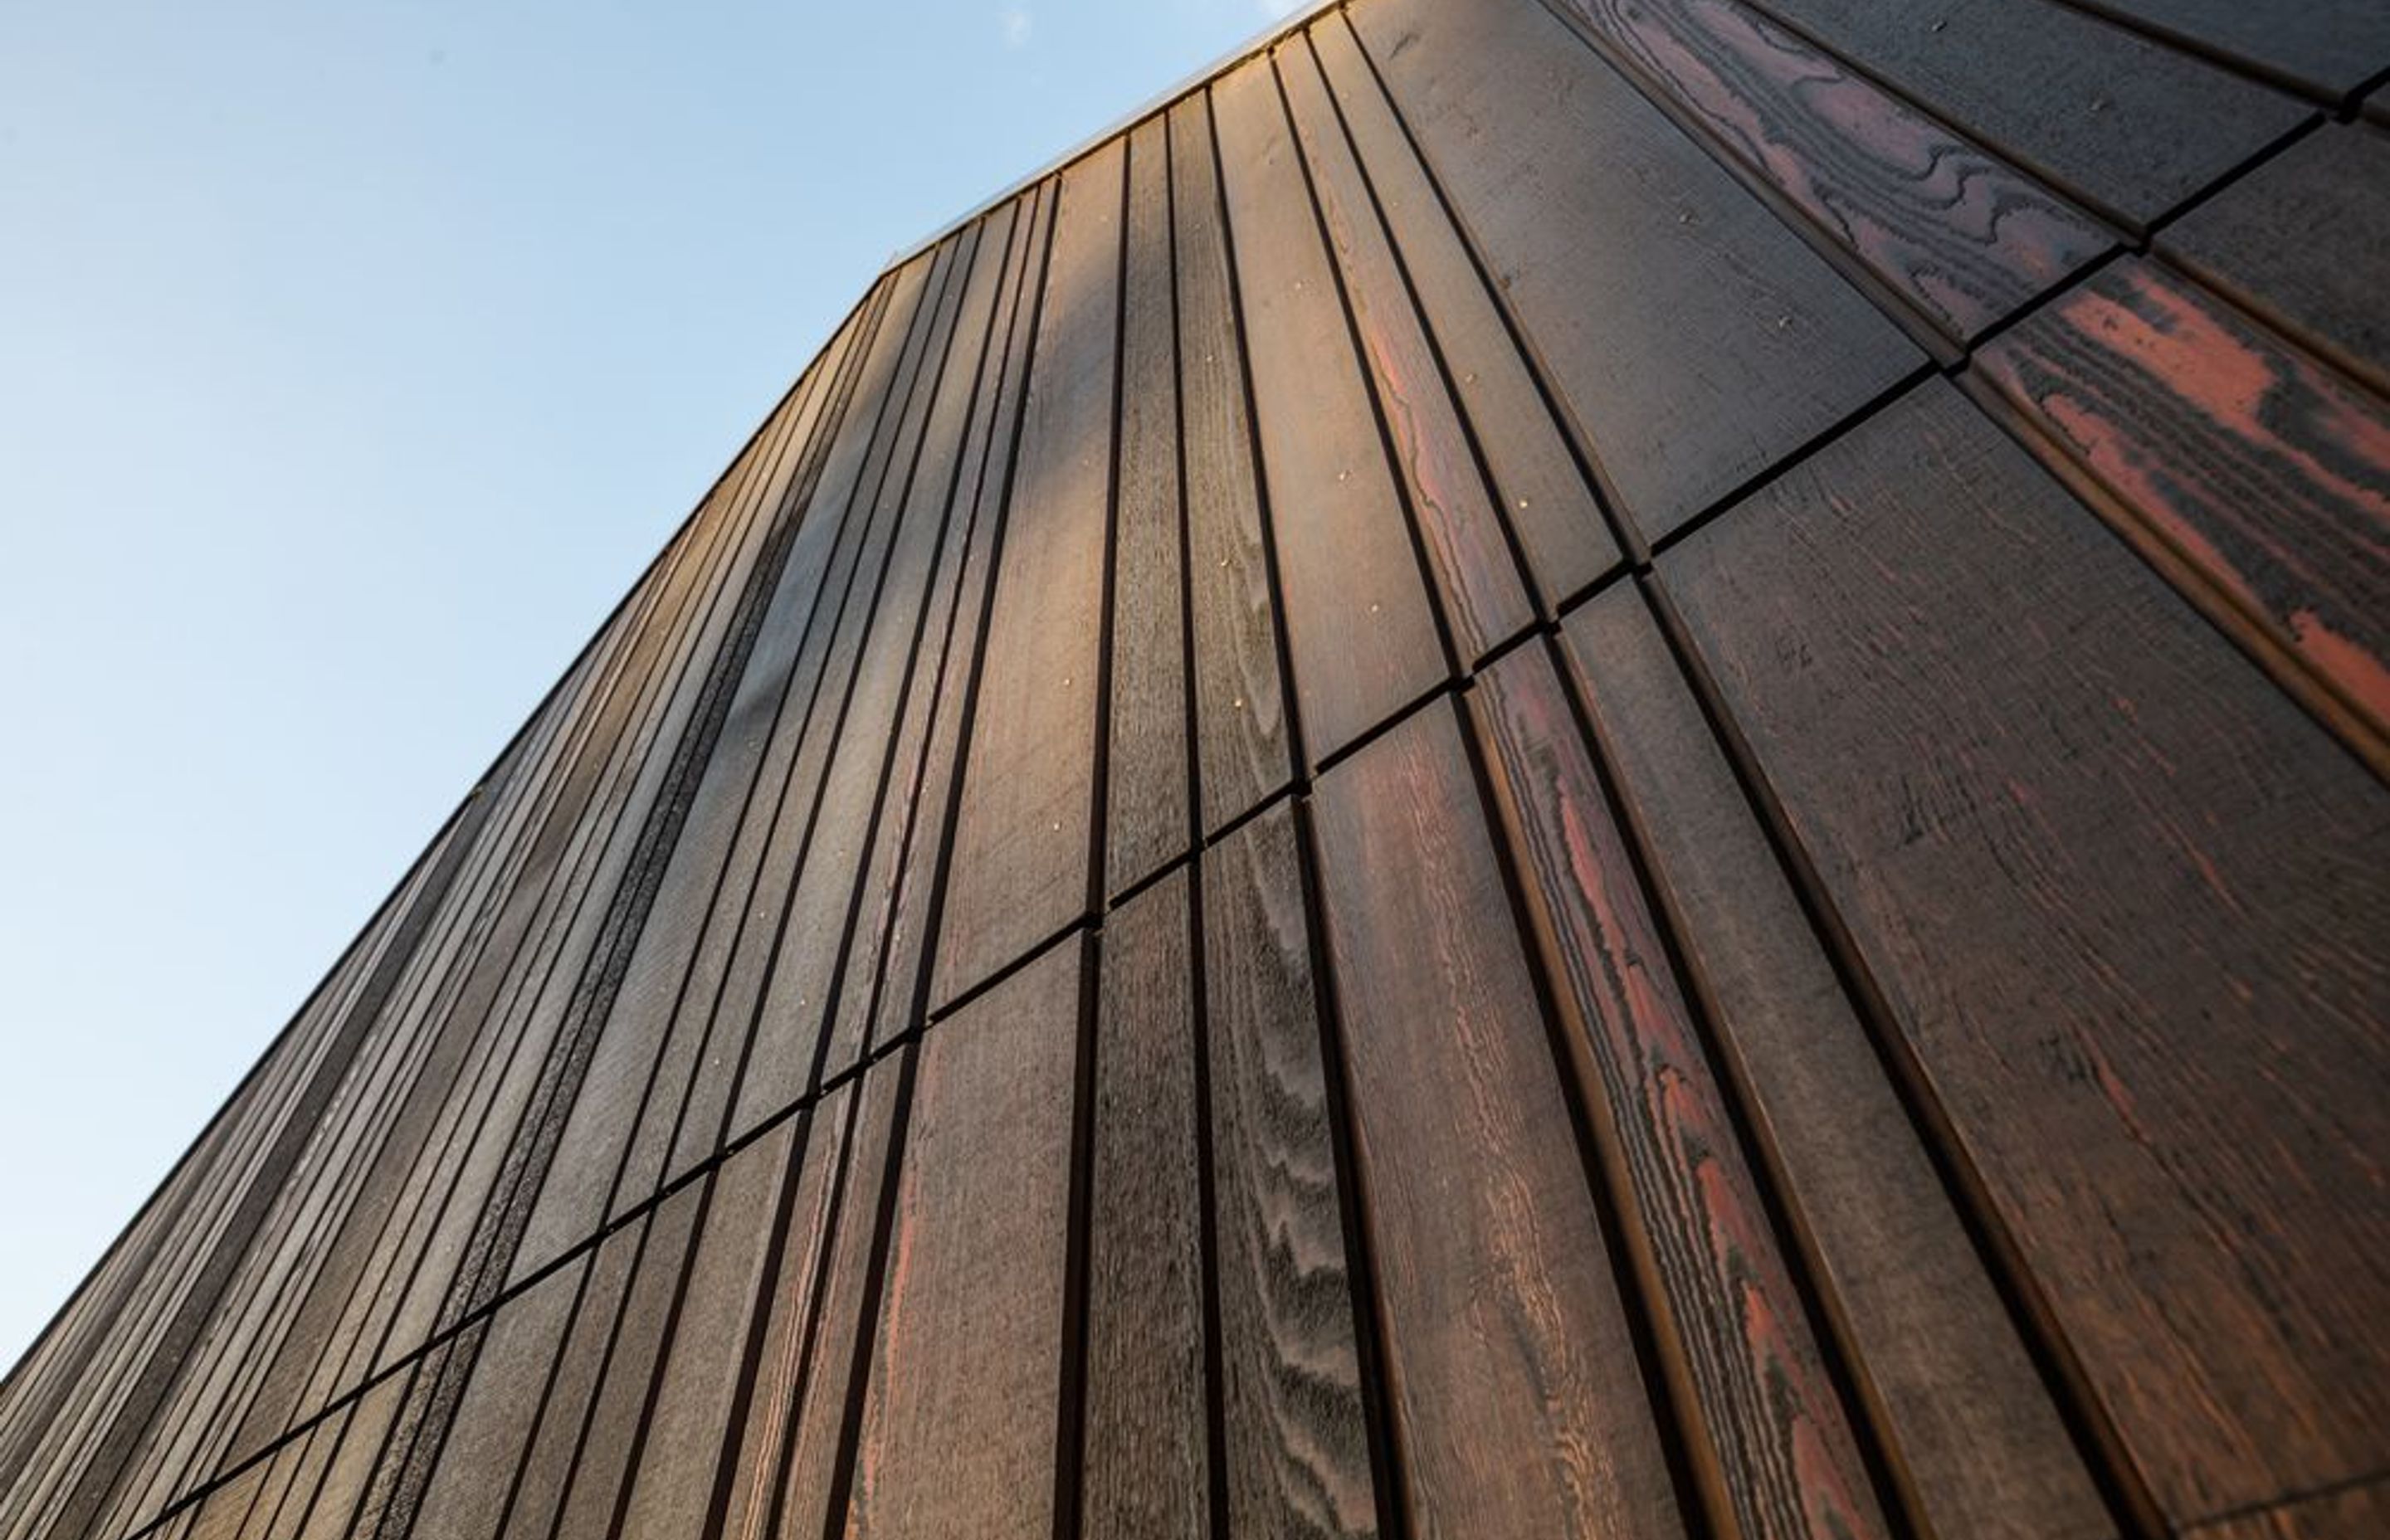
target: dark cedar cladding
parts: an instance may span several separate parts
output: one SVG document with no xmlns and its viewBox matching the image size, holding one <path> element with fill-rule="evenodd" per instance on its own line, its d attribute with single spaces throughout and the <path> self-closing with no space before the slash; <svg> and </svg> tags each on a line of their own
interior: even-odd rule
<svg viewBox="0 0 2390 1540">
<path fill-rule="evenodd" d="M 1343 0 L 1301 19 L 885 271 L 0 1391 L 0 1540 L 1255 1540 L 1373 1535 L 1394 1540 L 2355 1540 L 2390 1531 L 2390 16 L 2366 0 Z"/>
</svg>

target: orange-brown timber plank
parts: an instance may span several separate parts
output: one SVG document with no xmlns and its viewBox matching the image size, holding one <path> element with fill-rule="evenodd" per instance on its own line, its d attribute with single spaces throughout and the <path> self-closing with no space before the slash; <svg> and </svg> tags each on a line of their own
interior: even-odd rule
<svg viewBox="0 0 2390 1540">
<path fill-rule="evenodd" d="M 1413 1533 L 1425 1540 L 1498 1534 L 1657 1540 L 1687 1533 L 1551 1046 L 1452 710 L 1441 702 L 1413 714 L 1320 778 L 1315 801 L 1323 897 L 1360 1159 L 1358 1182 L 1373 1251 L 1397 1449 Z"/>
</svg>

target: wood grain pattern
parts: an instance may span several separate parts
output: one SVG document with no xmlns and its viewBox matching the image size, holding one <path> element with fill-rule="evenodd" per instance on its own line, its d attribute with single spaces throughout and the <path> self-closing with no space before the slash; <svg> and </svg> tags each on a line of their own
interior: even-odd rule
<svg viewBox="0 0 2390 1540">
<path fill-rule="evenodd" d="M 760 1513 L 751 1525 L 768 1518 L 777 1529 L 753 1532 L 789 1536 L 829 1535 L 842 1458 L 844 1424 L 871 1333 L 876 1303 L 868 1290 L 870 1263 L 880 1239 L 880 1206 L 896 1155 L 903 1065 L 892 1059 L 874 1067 L 862 1080 L 840 1182 L 841 1191 L 822 1277 L 814 1287 L 816 1320 L 806 1328 L 812 1337 L 789 1406 L 787 1441 L 777 1479 L 777 1516 Z"/>
<path fill-rule="evenodd" d="M 1091 887 L 1089 851 L 1095 776 L 1104 576 L 1110 510 L 1125 148 L 1115 141 L 1068 170 L 1061 178 L 1048 282 L 1037 330 L 979 700 L 955 834 L 951 882 L 937 964 L 936 1004 L 950 1000 L 1086 912 Z"/>
<path fill-rule="evenodd" d="M 1506 529 L 1445 376 L 1445 364 L 1426 333 L 1361 170 L 1308 45 L 1298 38 L 1271 55 L 1346 302 L 1412 518 L 1459 654 L 1474 664 L 1535 620 L 1534 610 L 1512 556 Z"/>
<path fill-rule="evenodd" d="M 774 1219 L 777 1250 L 756 1304 L 760 1333 L 752 1350 L 751 1384 L 737 1419 L 721 1433 L 722 1451 L 726 1467 L 715 1532 L 723 1540 L 762 1540 L 772 1521 L 787 1448 L 793 1438 L 807 1380 L 823 1277 L 855 1098 L 852 1082 L 831 1088 L 812 1110 L 799 1119 L 799 1168 L 782 1188 L 779 1211 Z"/>
<path fill-rule="evenodd" d="M 1179 437 L 1169 129 L 1165 119 L 1150 118 L 1129 135 L 1125 273 L 1122 324 L 1120 432 L 1112 612 L 1105 892 L 1126 890 L 1184 852 L 1194 838 L 1189 799 L 1182 514 L 1178 468 Z"/>
<path fill-rule="evenodd" d="M 2345 381 L 2267 330 L 2155 264 L 2134 263 L 2114 267 L 1985 351 L 1977 366 L 2091 469 L 2145 524 L 2381 730 L 2390 730 L 2390 404 Z"/>
<path fill-rule="evenodd" d="M 1205 1368 L 1202 1219 L 1189 879 L 1181 867 L 1109 915 L 1101 947 L 1089 1238 L 1082 1530 L 1087 1535 L 1135 1534 L 1159 1540 L 1200 1540 L 1211 1534 Z"/>
<path fill-rule="evenodd" d="M 1423 151 L 1629 516 L 1647 539 L 1658 539 L 1919 366 L 1924 356 L 1848 285 L 1548 11 L 1515 0 L 1378 0 L 1351 11 L 1352 21 Z"/>
<path fill-rule="evenodd" d="M 2390 393 L 2390 300 L 2384 297 L 2378 253 L 2390 249 L 2390 135 L 2360 124 L 2312 133 L 2166 229 L 2158 244 L 2165 255 L 2284 333 L 2369 383 L 2377 392 Z"/>
<path fill-rule="evenodd" d="M 583 1259 L 552 1273 L 498 1310 L 413 1526 L 423 1536 L 482 1537 L 499 1534 L 515 1476 L 538 1421 L 549 1375 L 580 1298 L 589 1261 Z"/>
<path fill-rule="evenodd" d="M 1316 23 L 1306 33 L 1447 368 L 1447 374 L 1547 603 L 1573 594 L 1613 571 L 1620 559 L 1615 542 L 1559 425 L 1545 404 L 1528 362 L 1512 343 L 1504 320 L 1342 12 Z"/>
<path fill-rule="evenodd" d="M 1935 1107 L 2028 1268 L 2033 1287 L 2165 1516 L 2177 1523 L 2379 1469 L 2390 1439 L 2390 1345 L 2380 1328 L 2390 1295 L 2384 1023 L 2390 1009 L 2374 943 L 2390 903 L 2390 795 L 1947 385 L 1935 384 L 1864 426 L 1660 562 L 1693 641 L 1877 985 Z M 2020 624 L 2007 597 L 2032 595 L 2031 619 Z"/>
<path fill-rule="evenodd" d="M 2054 0 L 1944 0 L 1927 25 L 1860 0 L 1745 0 L 1911 97 L 1939 117 L 2058 186 L 2137 230 L 2213 183 L 2298 122 L 2305 109 L 2278 94 Z"/>
<path fill-rule="evenodd" d="M 1207 1054 L 1210 1067 L 1228 1533 L 1235 1535 L 1360 1536 L 1377 1534 L 1377 1513 L 1356 1339 L 1356 1300 L 1340 1212 L 1339 1175 L 1293 813 L 1281 803 L 1213 846 L 1201 860 Z"/>
<path fill-rule="evenodd" d="M 1627 820 L 1638 827 L 1695 982 L 1706 983 L 1726 1069 L 1737 1074 L 1759 1144 L 1787 1180 L 1786 1205 L 1811 1238 L 1812 1267 L 1908 1500 L 1931 1533 L 1956 1540 L 2097 1540 L 2115 1530 L 1861 1024 L 1855 1016 L 1639 592 L 1627 584 L 1601 594 L 1569 618 L 1565 656 L 1613 771 Z"/>
<path fill-rule="evenodd" d="M 795 1175 L 790 1169 L 797 1124 L 791 1120 L 731 1156 L 711 1175 L 702 1228 L 690 1257 L 656 1379 L 610 1532 L 625 1535 L 694 1535 L 706 1529 L 720 1467 L 738 1445 L 724 1437 L 739 1414 L 742 1367 L 763 1290 L 781 1186 Z"/>
<path fill-rule="evenodd" d="M 1259 58 L 1215 82 L 1211 96 L 1263 470 L 1286 609 L 1284 617 L 1307 751 L 1317 762 L 1442 680 L 1447 669 L 1435 619 L 1405 526 L 1404 512 L 1269 62 Z"/>
<path fill-rule="evenodd" d="M 1724 150 L 1780 191 L 1880 279 L 1955 340 L 1965 342 L 2111 248 L 2111 233 L 2057 195 L 1832 58 L 1734 0 L 1566 0 L 1571 9 L 1664 96 L 1712 135 Z"/>
<path fill-rule="evenodd" d="M 1027 1540 L 1051 1534 L 1071 1168 L 1072 1108 L 1085 945 L 1075 939 L 1060 944 L 924 1035 L 912 1109 L 846 1533 L 919 1540 Z"/>
<path fill-rule="evenodd" d="M 1452 713 L 1434 707 L 1415 714 L 1322 777 L 1316 801 L 1326 923 L 1335 963 L 1368 1219 L 1375 1250 L 1389 1375 L 1414 1533 L 1425 1538 L 1506 1534 L 1663 1537 L 1684 1533 L 1533 986 Z"/>
<path fill-rule="evenodd" d="M 694 1245 L 706 1184 L 699 1182 L 671 1194 L 651 1213 L 574 1454 L 569 1483 L 562 1491 L 556 1533 L 559 1536 L 610 1534 L 631 1480 L 675 1317 L 675 1303 Z"/>
<path fill-rule="evenodd" d="M 1244 352 L 1236 314 L 1208 96 L 1197 92 L 1169 109 L 1178 338 L 1180 446 L 1184 475 L 1198 763 L 1203 831 L 1214 832 L 1286 785 L 1291 772 L 1291 741 L 1244 373 Z"/>
<path fill-rule="evenodd" d="M 505 1478 L 510 1482 L 495 1533 L 508 1540 L 549 1540 L 556 1533 L 564 1490 L 572 1476 L 575 1452 L 606 1366 L 606 1355 L 646 1233 L 644 1218 L 609 1234 L 591 1256 L 569 1327 L 543 1390 L 543 1396 L 520 1464 Z"/>
<path fill-rule="evenodd" d="M 1853 1435 L 1851 1416 L 1831 1379 L 1719 1084 L 1557 674 L 1541 648 L 1514 650 L 1479 677 L 1469 698 L 1537 938 L 1591 1113 L 1639 1274 L 1706 1435 L 1702 1452 L 1731 1504 L 1733 1531 L 1748 1536 L 1881 1536 L 1890 1534 Z"/>
</svg>

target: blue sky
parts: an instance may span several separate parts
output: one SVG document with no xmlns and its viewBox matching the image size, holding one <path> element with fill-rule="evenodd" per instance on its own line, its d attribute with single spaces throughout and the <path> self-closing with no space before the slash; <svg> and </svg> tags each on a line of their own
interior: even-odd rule
<svg viewBox="0 0 2390 1540">
<path fill-rule="evenodd" d="M 884 260 L 1292 8 L 1268 0 L 728 5 L 389 3 L 148 5 L 0 6 L 0 522 L 6 559 L 0 640 L 0 1364 L 13 1362 Z"/>
</svg>

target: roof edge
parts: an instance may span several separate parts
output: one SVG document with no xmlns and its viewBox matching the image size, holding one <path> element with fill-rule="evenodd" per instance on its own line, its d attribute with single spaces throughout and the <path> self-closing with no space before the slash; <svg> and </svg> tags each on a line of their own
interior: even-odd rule
<svg viewBox="0 0 2390 1540">
<path fill-rule="evenodd" d="M 916 242 L 896 250 L 883 266 L 882 275 L 905 265 L 977 220 L 1202 87 L 1220 75 L 1328 11 L 1341 7 L 1346 0 L 1306 0 L 1295 9 L 1167 87 L 1096 133 L 1080 141 L 1028 174 L 1022 176 Z"/>
</svg>

